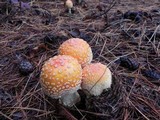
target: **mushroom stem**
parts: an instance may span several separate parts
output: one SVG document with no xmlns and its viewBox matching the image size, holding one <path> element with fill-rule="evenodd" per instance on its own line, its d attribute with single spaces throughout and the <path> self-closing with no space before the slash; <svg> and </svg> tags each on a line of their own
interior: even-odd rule
<svg viewBox="0 0 160 120">
<path fill-rule="evenodd" d="M 78 0 L 79 5 L 82 1 L 83 0 Z"/>
<path fill-rule="evenodd" d="M 72 14 L 71 8 L 68 9 L 70 15 L 71 14 Z"/>
<path fill-rule="evenodd" d="M 70 93 L 63 95 L 60 99 L 60 103 L 64 105 L 64 106 L 71 107 L 75 104 L 80 101 L 80 97 L 78 93 L 79 92 L 72 92 L 74 93 Z"/>
</svg>

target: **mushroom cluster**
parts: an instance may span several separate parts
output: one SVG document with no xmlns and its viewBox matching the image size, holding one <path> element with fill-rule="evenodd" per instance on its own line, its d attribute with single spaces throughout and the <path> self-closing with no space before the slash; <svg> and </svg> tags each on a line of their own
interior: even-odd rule
<svg viewBox="0 0 160 120">
<path fill-rule="evenodd" d="M 99 95 L 105 90 L 111 86 L 112 80 L 111 72 L 107 66 L 101 63 L 91 63 L 91 62 L 93 58 L 93 54 L 90 46 L 87 42 L 82 39 L 78 38 L 72 38 L 67 40 L 61 44 L 58 50 L 58 55 L 53 57 L 46 61 L 42 67 L 42 69 L 40 77 L 40 83 L 45 94 L 55 99 L 59 99 L 59 102 L 65 106 L 71 107 L 75 104 L 80 101 L 80 97 L 77 91 L 77 90 L 81 89 L 85 91 L 85 93 L 90 93 L 86 95 L 92 95 L 97 96 Z"/>
</svg>

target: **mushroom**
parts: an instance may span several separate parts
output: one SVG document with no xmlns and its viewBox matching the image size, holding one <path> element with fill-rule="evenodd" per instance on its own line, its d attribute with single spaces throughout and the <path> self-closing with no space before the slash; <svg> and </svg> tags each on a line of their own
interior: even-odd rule
<svg viewBox="0 0 160 120">
<path fill-rule="evenodd" d="M 95 96 L 99 96 L 103 91 L 103 90 L 107 90 L 106 89 L 111 87 L 112 79 L 111 71 L 106 67 L 108 66 L 101 64 L 103 63 L 92 63 L 88 65 L 87 65 L 83 68 L 82 75 L 82 84 L 81 86 L 84 91 L 88 91 L 85 93 L 88 93 Z"/>
<path fill-rule="evenodd" d="M 46 61 L 42 67 L 41 75 L 40 76 L 40 83 L 44 92 L 45 93 L 49 96 L 55 99 L 59 99 L 59 102 L 65 106 L 71 107 L 75 104 L 80 101 L 80 97 L 78 93 L 77 92 L 78 89 L 81 89 L 82 70 L 81 66 L 76 59 L 70 56 L 64 55 L 59 55 L 54 57 L 53 57 Z"/>
<path fill-rule="evenodd" d="M 72 0 L 66 0 L 65 4 L 68 9 L 69 14 L 72 14 L 71 9 L 73 8 L 73 4 Z"/>
<path fill-rule="evenodd" d="M 91 63 L 91 62 L 93 58 L 93 54 L 91 48 L 87 42 L 82 39 L 78 38 L 72 38 L 70 39 L 66 40 L 68 41 L 63 42 L 59 48 L 59 54 L 62 55 L 68 55 L 73 57 L 77 59 L 82 66 L 83 67 L 87 64 Z"/>
</svg>

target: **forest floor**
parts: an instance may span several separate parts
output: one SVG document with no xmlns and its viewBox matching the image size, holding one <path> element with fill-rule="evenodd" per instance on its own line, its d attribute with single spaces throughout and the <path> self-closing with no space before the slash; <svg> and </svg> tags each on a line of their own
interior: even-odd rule
<svg viewBox="0 0 160 120">
<path fill-rule="evenodd" d="M 68 14 L 63 1 L 57 0 L 37 0 L 30 6 L 27 4 L 12 4 L 5 2 L 7 0 L 1 0 L 0 5 L 0 120 L 51 120 L 62 120 L 66 119 L 71 120 L 142 120 L 160 120 L 160 0 L 86 0 L 79 4 L 75 1 L 72 15 Z M 91 45 L 94 56 L 93 62 L 101 62 L 109 67 L 112 72 L 113 80 L 112 87 L 101 95 L 97 97 L 91 97 L 87 98 L 81 90 L 79 92 L 81 96 L 81 102 L 71 108 L 66 108 L 44 94 L 39 83 L 39 75 L 44 61 L 57 54 L 57 50 L 60 44 L 71 37 L 76 37 L 84 39 Z M 23 66 L 26 62 L 28 68 Z"/>
</svg>

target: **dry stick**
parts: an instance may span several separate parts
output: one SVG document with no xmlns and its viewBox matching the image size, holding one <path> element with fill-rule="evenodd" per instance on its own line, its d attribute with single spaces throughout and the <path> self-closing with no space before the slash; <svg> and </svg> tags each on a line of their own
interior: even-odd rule
<svg viewBox="0 0 160 120">
<path fill-rule="evenodd" d="M 47 106 L 46 102 L 51 103 L 45 98 L 45 94 L 42 92 L 43 101 L 44 105 L 43 109 L 46 110 L 47 110 Z M 42 88 L 41 87 L 41 89 L 42 89 Z"/>
<path fill-rule="evenodd" d="M 124 120 L 128 120 L 129 114 L 127 109 L 125 109 L 125 111 Z"/>
<path fill-rule="evenodd" d="M 6 118 L 10 120 L 14 120 L 12 119 L 0 111 L 0 114 Z"/>
<path fill-rule="evenodd" d="M 119 42 L 117 45 L 110 50 L 107 51 L 110 53 L 119 46 L 122 42 Z"/>
<path fill-rule="evenodd" d="M 37 83 L 36 87 L 34 88 L 34 92 L 33 91 L 31 96 L 33 95 L 33 93 L 35 93 L 41 89 L 36 90 L 36 88 L 38 87 L 39 83 Z M 40 64 L 42 60 L 42 56 L 38 64 L 38 67 Z M 30 91 L 32 91 L 30 90 Z M 28 92 L 29 93 L 29 92 Z M 23 98 L 24 98 L 24 97 Z M 32 98 L 32 97 L 31 97 Z M 31 100 L 30 100 L 31 101 Z"/>
<path fill-rule="evenodd" d="M 160 115 L 160 113 L 157 112 L 158 111 L 154 109 L 148 102 L 141 98 L 137 97 L 137 99 L 138 99 L 145 103 L 155 112 L 156 112 L 156 113 L 159 117 Z"/>
<path fill-rule="evenodd" d="M 64 115 L 68 120 L 76 120 L 78 119 L 74 117 L 67 109 L 60 105 L 59 108 L 60 106 L 60 114 Z"/>
<path fill-rule="evenodd" d="M 84 119 L 85 117 L 79 110 L 76 106 L 75 104 L 74 106 L 79 113 Z"/>
<path fill-rule="evenodd" d="M 155 41 L 156 43 L 155 39 L 154 35 L 155 37 L 155 35 L 158 30 L 158 29 L 160 25 L 158 25 L 152 36 L 149 40 L 148 43 L 149 43 L 150 41 L 154 49 L 157 54 L 158 49 L 156 48 Z M 153 36 L 154 38 L 153 42 L 152 43 L 151 40 Z M 157 46 L 158 48 L 159 45 L 159 41 Z M 157 49 L 157 51 L 155 50 Z"/>
<path fill-rule="evenodd" d="M 110 62 L 110 60 L 103 56 L 99 56 L 105 60 L 105 61 Z"/>
<path fill-rule="evenodd" d="M 142 32 L 141 36 L 139 40 L 138 47 L 139 48 L 138 51 L 140 50 L 140 45 L 141 47 L 143 37 L 145 34 L 145 32 L 146 28 L 144 24 L 145 24 L 145 22 L 142 26 Z"/>
<path fill-rule="evenodd" d="M 150 120 L 147 116 L 142 113 L 133 103 L 129 100 L 129 103 L 142 115 L 146 120 Z"/>
<path fill-rule="evenodd" d="M 117 20 L 112 22 L 107 25 L 107 26 L 108 27 L 103 30 L 111 29 L 110 26 L 116 26 L 117 24 L 121 24 L 120 25 L 125 22 L 131 22 L 131 20 L 125 19 L 119 19 L 121 20 Z"/>
<path fill-rule="evenodd" d="M 137 76 L 136 78 L 133 85 L 132 86 L 127 97 L 128 97 L 128 100 L 131 94 L 131 92 L 132 92 L 134 87 L 137 82 Z"/>
<path fill-rule="evenodd" d="M 32 74 L 30 75 L 29 76 L 29 77 L 24 87 L 24 88 L 21 93 L 20 96 L 23 96 L 24 93 L 30 80 L 32 79 L 30 78 L 34 75 Z"/>
<path fill-rule="evenodd" d="M 30 98 L 32 96 L 36 93 L 40 91 L 42 89 L 39 89 L 35 91 L 34 90 L 31 94 L 31 92 L 34 88 L 33 87 L 30 91 L 21 98 L 21 100 L 22 104 L 25 100 L 24 100 L 27 95 L 28 97 L 26 99 Z M 35 86 L 37 87 L 38 85 Z M 36 83 L 38 84 L 40 83 Z M 28 96 L 29 95 L 31 96 Z"/>
<path fill-rule="evenodd" d="M 158 56 L 160 56 L 160 49 L 159 51 L 160 47 L 160 42 L 158 42 L 157 49 Z"/>
<path fill-rule="evenodd" d="M 45 98 L 45 96 L 46 95 L 42 94 L 43 98 L 44 108 L 44 110 L 47 110 L 47 106 L 46 103 L 47 101 L 50 105 L 49 100 L 48 102 Z M 37 65 L 38 66 L 40 66 L 40 63 L 42 63 L 43 59 L 47 57 L 44 55 L 42 55 Z M 42 89 L 42 88 L 41 87 L 41 89 Z M 52 105 L 52 104 L 51 103 L 51 105 Z"/>
<path fill-rule="evenodd" d="M 144 96 L 136 95 L 136 94 L 134 95 L 138 97 L 136 98 L 143 102 L 151 108 L 156 114 L 157 115 L 160 117 L 160 112 L 159 114 L 158 110 L 154 109 L 151 105 L 152 104 L 148 103 L 148 101 L 143 100 L 146 99 Z M 142 98 L 143 97 L 145 98 Z M 149 99 L 148 98 L 148 100 L 149 100 Z"/>
<path fill-rule="evenodd" d="M 97 18 L 107 13 L 115 6 L 116 2 L 116 0 L 112 1 L 112 2 L 109 7 L 109 8 L 104 11 L 103 12 L 92 16 L 92 18 Z M 87 17 L 87 19 L 88 19 L 88 18 Z"/>
<path fill-rule="evenodd" d="M 107 64 L 107 66 L 108 66 L 116 61 L 122 57 L 123 57 L 136 53 L 134 52 L 130 52 L 132 53 L 128 53 L 128 54 L 117 57 L 116 59 Z"/>
<path fill-rule="evenodd" d="M 28 102 L 27 107 L 31 102 L 32 98 L 34 95 L 36 93 L 42 90 L 40 89 L 36 90 L 37 91 L 34 90 L 31 94 L 31 91 L 28 92 L 27 95 L 26 95 L 22 98 L 22 100 L 23 98 L 22 103 L 27 100 L 29 101 Z M 25 98 L 28 94 L 29 96 L 26 98 Z M 37 86 L 36 84 L 36 86 L 35 89 Z M 29 92 L 30 92 L 30 93 L 29 94 Z M 37 97 L 37 96 L 36 95 L 36 97 Z M 30 100 L 28 100 L 28 99 L 29 99 Z"/>
<path fill-rule="evenodd" d="M 45 94 L 43 94 L 43 99 L 45 100 L 43 101 L 41 99 L 34 95 L 35 97 L 41 101 L 45 103 L 46 103 L 47 102 L 48 104 L 53 107 L 56 107 L 52 105 L 54 104 L 52 103 L 47 99 L 45 98 Z M 44 107 L 46 108 L 46 106 Z M 42 89 L 42 88 L 41 87 L 41 89 Z M 45 102 L 44 101 L 46 101 L 46 102 Z M 47 104 L 45 104 L 45 105 L 46 105 Z M 45 109 L 45 110 L 46 110 L 47 109 Z"/>
<path fill-rule="evenodd" d="M 21 101 L 23 103 L 25 101 L 30 98 L 31 99 L 33 95 L 34 96 L 35 93 L 38 93 L 41 89 L 39 89 L 31 93 L 28 92 L 23 98 L 21 98 Z M 31 102 L 31 100 L 29 100 L 28 105 Z M 30 94 L 30 96 L 28 96 Z M 28 96 L 27 98 L 26 96 Z M 25 97 L 26 97 L 26 98 Z"/>
<path fill-rule="evenodd" d="M 106 52 L 104 52 L 106 53 L 102 55 L 105 55 L 109 53 L 113 54 L 112 53 L 112 51 L 118 47 L 122 42 L 119 42 L 117 45 L 110 50 L 108 50 L 108 47 L 107 50 L 109 51 Z M 115 55 L 114 54 L 114 56 L 115 56 Z"/>
<path fill-rule="evenodd" d="M 99 55 L 100 57 L 104 49 L 106 44 L 106 39 L 105 41 L 102 48 L 100 53 Z"/>
<path fill-rule="evenodd" d="M 26 89 L 26 87 L 27 87 L 28 83 L 31 78 L 32 74 L 29 77 L 26 84 L 20 95 L 20 96 L 23 96 L 23 94 Z M 13 115 L 14 111 L 12 111 L 9 116 Z M 19 104 L 19 107 L 21 104 Z M 14 105 L 14 106 L 16 106 Z M 16 108 L 16 107 L 15 107 Z"/>
<path fill-rule="evenodd" d="M 131 38 L 132 41 L 135 41 L 134 37 L 129 34 L 128 31 L 133 25 L 131 24 L 128 29 L 127 32 L 125 29 L 123 25 L 121 24 L 120 23 L 120 28 L 124 34 L 125 33 L 129 38 Z M 123 19 L 122 18 L 122 20 L 123 20 Z"/>
<path fill-rule="evenodd" d="M 155 30 L 148 42 L 148 43 L 151 42 L 152 38 L 154 37 L 160 26 L 160 25 L 158 25 Z"/>
<path fill-rule="evenodd" d="M 37 83 L 36 87 L 35 87 L 33 92 L 32 93 L 28 93 L 30 92 L 34 89 L 32 89 L 21 99 L 24 99 L 22 102 L 30 98 L 29 103 L 28 101 L 28 105 L 29 105 L 33 96 L 37 98 L 38 100 L 38 97 L 34 95 L 36 93 L 42 89 L 40 89 L 36 90 L 37 86 L 38 88 L 39 83 Z M 42 56 L 41 58 L 37 66 L 39 66 L 42 61 Z M 30 96 L 25 99 L 24 100 L 25 96 L 27 96 L 28 95 L 31 94 Z M 41 99 L 40 98 L 40 100 L 41 100 Z M 46 109 L 45 108 L 45 110 L 46 110 Z"/>
<path fill-rule="evenodd" d="M 122 28 L 122 32 L 124 32 L 128 37 L 132 39 L 132 41 L 135 41 L 134 37 L 129 34 L 128 32 L 123 29 Z"/>
<path fill-rule="evenodd" d="M 38 100 L 42 102 L 39 102 L 38 105 L 40 106 L 37 106 L 40 110 L 42 105 L 43 107 L 44 105 L 43 109 L 45 111 L 47 111 L 46 102 L 43 101 L 37 96 L 36 95 L 32 95 Z M 51 105 L 54 109 L 56 107 L 52 105 Z M 45 115 L 46 117 L 48 113 L 44 113 Z M 42 104 L 39 103 L 43 102 L 42 103 Z M 37 112 L 37 114 L 38 114 L 38 113 Z"/>
<path fill-rule="evenodd" d="M 121 73 L 120 75 L 124 75 L 128 77 L 136 77 L 136 78 L 144 80 L 146 83 L 149 83 L 147 84 L 151 86 L 149 87 L 155 88 L 153 83 L 149 82 L 146 78 L 145 80 L 145 77 L 144 77 L 140 75 L 141 76 L 136 76 L 132 74 L 125 73 Z"/>
<path fill-rule="evenodd" d="M 23 48 L 19 48 L 12 50 L 14 51 L 10 51 L 4 54 L 3 54 L 2 58 L 3 57 L 16 51 L 24 49 L 26 47 L 21 47 Z M 39 35 L 40 34 L 34 34 L 36 35 L 31 35 L 30 37 L 26 39 L 22 42 L 21 43 L 19 46 L 21 45 L 32 38 L 33 37 L 35 37 Z"/>
<path fill-rule="evenodd" d="M 47 113 L 50 112 L 54 113 L 56 111 L 48 111 L 48 112 L 44 110 L 34 108 L 22 107 L 5 107 L 7 108 L 16 109 L 27 110 L 31 110 L 41 112 Z"/>
<path fill-rule="evenodd" d="M 135 79 L 134 83 L 131 88 L 127 97 L 128 97 L 128 100 L 130 96 L 132 91 L 133 91 L 133 89 L 138 80 L 137 77 L 138 79 L 137 75 L 135 75 Z M 139 70 L 138 73 L 139 75 Z"/>
<path fill-rule="evenodd" d="M 116 0 L 114 0 L 110 5 L 108 9 L 104 11 L 104 12 L 97 15 L 94 17 L 98 17 L 103 15 L 107 13 L 115 6 L 116 2 Z"/>
<path fill-rule="evenodd" d="M 34 117 L 38 117 L 36 118 L 46 115 L 54 113 L 52 111 L 50 112 L 44 113 L 36 116 Z"/>
<path fill-rule="evenodd" d="M 102 116 L 106 117 L 110 116 L 110 115 L 99 113 L 92 112 L 79 109 L 79 111 L 85 113 L 97 116 Z M 73 109 L 72 109 L 72 110 L 76 111 Z"/>
</svg>

